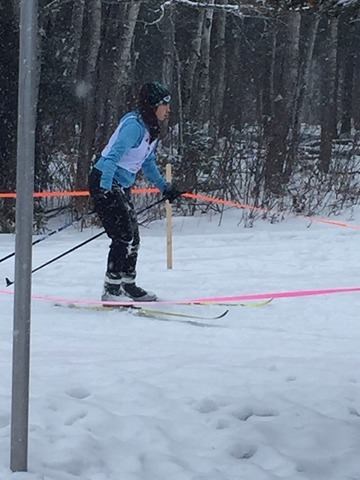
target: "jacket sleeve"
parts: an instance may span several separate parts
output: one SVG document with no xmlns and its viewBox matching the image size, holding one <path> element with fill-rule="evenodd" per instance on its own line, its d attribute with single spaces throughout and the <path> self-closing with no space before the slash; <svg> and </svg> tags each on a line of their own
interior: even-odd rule
<svg viewBox="0 0 360 480">
<path fill-rule="evenodd" d="M 145 176 L 150 182 L 154 184 L 159 188 L 162 193 L 167 183 L 165 179 L 161 174 L 158 168 L 156 161 L 156 154 L 153 152 L 147 157 L 142 166 L 142 169 Z"/>
<path fill-rule="evenodd" d="M 104 157 L 104 166 L 100 183 L 100 187 L 106 190 L 111 190 L 114 176 L 117 167 L 122 156 L 132 148 L 137 147 L 141 139 L 142 133 L 141 126 L 136 122 L 128 122 L 123 126 L 121 127 L 115 140 L 111 147 L 110 151 Z"/>
</svg>

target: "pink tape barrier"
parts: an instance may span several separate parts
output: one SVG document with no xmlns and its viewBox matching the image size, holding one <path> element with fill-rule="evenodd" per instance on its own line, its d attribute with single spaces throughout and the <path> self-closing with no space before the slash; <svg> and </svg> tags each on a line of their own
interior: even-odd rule
<svg viewBox="0 0 360 480">
<path fill-rule="evenodd" d="M 32 300 L 56 303 L 66 305 L 70 304 L 79 305 L 99 305 L 118 306 L 122 305 L 126 306 L 150 305 L 165 305 L 207 303 L 233 303 L 241 301 L 253 301 L 266 299 L 303 297 L 335 294 L 360 292 L 360 287 L 342 287 L 338 288 L 317 289 L 307 290 L 301 290 L 277 292 L 258 293 L 250 294 L 242 294 L 230 296 L 222 296 L 202 297 L 183 300 L 168 300 L 153 302 L 137 302 L 133 301 L 119 302 L 113 302 L 109 301 L 103 302 L 99 300 L 75 299 L 70 299 L 62 297 L 42 295 L 32 295 Z M 13 295 L 14 291 L 4 290 L 0 290 L 0 294 L 9 295 Z"/>
</svg>

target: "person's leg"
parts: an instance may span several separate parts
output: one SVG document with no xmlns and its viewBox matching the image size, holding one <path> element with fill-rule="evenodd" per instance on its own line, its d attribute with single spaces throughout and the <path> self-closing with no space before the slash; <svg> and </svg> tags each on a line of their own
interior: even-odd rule
<svg viewBox="0 0 360 480">
<path fill-rule="evenodd" d="M 130 190 L 115 187 L 110 198 L 106 199 L 100 193 L 99 185 L 101 173 L 96 172 L 90 176 L 90 192 L 94 202 L 95 209 L 101 220 L 107 234 L 112 240 L 108 256 L 107 269 L 105 279 L 103 300 L 109 295 L 114 296 L 124 294 L 136 300 L 149 301 L 155 300 L 156 296 L 150 292 L 147 292 L 136 285 L 135 281 L 136 277 L 136 266 L 140 241 L 139 235 L 139 231 L 135 209 L 130 197 Z"/>
<path fill-rule="evenodd" d="M 95 210 L 100 218 L 104 228 L 111 241 L 107 262 L 107 269 L 105 279 L 104 294 L 117 295 L 121 295 L 121 279 L 128 263 L 128 253 L 132 244 L 134 239 L 132 209 L 128 201 L 128 194 L 120 187 L 115 187 L 107 198 L 104 197 L 99 186 L 101 176 L 101 172 L 93 170 L 90 176 L 89 183 L 89 187 Z M 137 249 L 132 256 L 132 269 L 136 272 L 136 267 Z M 137 223 L 136 225 L 137 237 L 138 235 Z"/>
<path fill-rule="evenodd" d="M 121 271 L 123 277 L 127 277 L 129 281 L 135 281 L 136 275 L 136 267 L 140 242 L 139 229 L 138 225 L 136 212 L 130 196 L 130 189 L 125 189 L 125 193 L 126 203 L 128 213 L 129 221 L 128 229 L 131 231 L 131 235 L 128 236 L 128 241 L 126 245 L 126 251 L 124 255 L 124 260 Z"/>
<path fill-rule="evenodd" d="M 127 252 L 124 259 L 123 268 L 121 276 L 121 289 L 124 294 L 134 300 L 143 301 L 153 301 L 157 298 L 155 294 L 151 292 L 148 292 L 136 285 L 136 266 L 138 253 L 140 242 L 139 231 L 136 213 L 130 195 L 130 190 L 126 190 L 127 200 L 128 201 L 129 213 L 132 235 L 132 240 L 128 243 Z"/>
<path fill-rule="evenodd" d="M 124 280 L 134 283 L 136 276 L 136 267 L 139 245 L 139 234 L 136 215 L 134 208 L 130 200 L 128 192 L 122 191 L 116 203 L 116 212 L 111 213 L 111 209 L 108 209 L 103 216 L 103 224 L 107 226 L 107 231 L 112 240 L 109 251 L 106 276 L 105 281 L 104 294 L 108 293 L 111 295 L 120 295 L 123 293 L 121 286 Z M 107 218 L 110 214 L 112 218 Z"/>
</svg>

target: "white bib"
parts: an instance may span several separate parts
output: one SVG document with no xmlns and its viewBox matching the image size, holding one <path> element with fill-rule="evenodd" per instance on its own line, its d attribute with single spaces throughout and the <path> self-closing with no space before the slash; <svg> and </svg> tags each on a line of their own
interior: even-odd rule
<svg viewBox="0 0 360 480">
<path fill-rule="evenodd" d="M 139 146 L 131 149 L 118 159 L 117 165 L 132 173 L 137 173 L 141 169 L 142 165 L 146 159 L 156 148 L 157 139 L 150 143 L 150 136 L 149 132 L 145 128 L 145 134 Z M 117 128 L 114 132 L 109 141 L 107 145 L 102 152 L 102 156 L 106 157 L 116 140 L 124 123 L 129 119 L 137 118 L 135 115 L 134 116 L 130 116 L 121 121 Z"/>
</svg>

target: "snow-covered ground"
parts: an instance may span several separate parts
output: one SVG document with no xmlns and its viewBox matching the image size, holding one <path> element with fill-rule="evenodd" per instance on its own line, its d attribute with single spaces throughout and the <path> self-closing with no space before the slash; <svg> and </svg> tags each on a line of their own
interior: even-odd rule
<svg viewBox="0 0 360 480">
<path fill-rule="evenodd" d="M 7 480 L 352 480 L 360 480 L 360 293 L 278 300 L 263 308 L 233 307 L 225 318 L 201 326 L 140 318 L 125 312 L 104 312 L 69 309 L 38 301 L 33 303 L 32 324 L 29 453 L 29 473 L 10 474 L 9 468 L 12 319 L 12 296 L 0 294 L 0 480 Z M 158 222 L 142 232 L 142 244 L 138 272 L 138 284 L 154 291 L 164 299 L 345 286 L 359 286 L 359 231 L 318 224 L 310 226 L 301 218 L 275 225 L 259 222 L 250 230 L 237 226 L 238 212 L 230 212 L 219 228 L 216 218 L 176 218 L 174 224 L 174 270 L 166 270 L 164 223 Z M 108 241 L 104 236 L 33 275 L 33 293 L 71 298 L 100 298 Z M 60 233 L 34 246 L 33 268 L 97 232 L 93 229 L 80 233 L 74 230 Z M 224 308 L 217 306 L 170 307 L 185 312 L 215 314 Z M 14 236 L 0 235 L 0 258 L 13 250 Z M 11 259 L 0 264 L 1 277 L 13 277 L 13 263 Z"/>
</svg>

